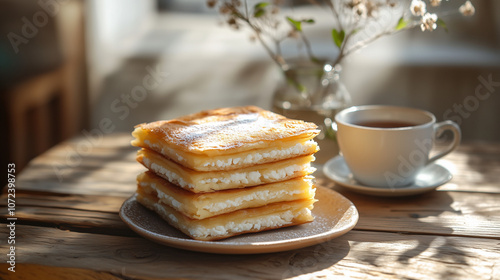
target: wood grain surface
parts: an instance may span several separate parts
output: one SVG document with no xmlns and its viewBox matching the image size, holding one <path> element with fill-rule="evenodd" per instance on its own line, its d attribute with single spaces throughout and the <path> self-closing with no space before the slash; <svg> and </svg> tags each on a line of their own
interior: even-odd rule
<svg viewBox="0 0 500 280">
<path fill-rule="evenodd" d="M 91 139 L 83 137 L 59 145 L 32 161 L 24 171 L 16 177 L 16 273 L 7 271 L 8 265 L 0 265 L 0 279 L 32 279 L 35 274 L 40 279 L 287 279 L 321 279 L 328 278 L 369 279 L 500 279 L 500 143 L 466 143 L 439 163 L 450 170 L 455 178 L 435 191 L 411 197 L 397 198 L 373 197 L 350 192 L 336 185 L 317 172 L 317 184 L 336 190 L 353 202 L 359 211 L 360 219 L 354 230 L 339 238 L 306 248 L 278 253 L 250 255 L 222 255 L 193 252 L 162 246 L 138 236 L 121 221 L 117 214 L 121 205 L 135 190 L 135 177 L 144 168 L 135 161 L 136 148 L 130 146 L 131 136 L 123 134 L 113 134 L 101 138 Z M 0 200 L 0 215 L 4 224 L 7 217 L 7 199 L 5 193 Z M 9 229 L 4 225 L 0 228 L 1 236 L 7 236 Z M 0 246 L 3 255 L 9 248 L 3 239 Z"/>
</svg>

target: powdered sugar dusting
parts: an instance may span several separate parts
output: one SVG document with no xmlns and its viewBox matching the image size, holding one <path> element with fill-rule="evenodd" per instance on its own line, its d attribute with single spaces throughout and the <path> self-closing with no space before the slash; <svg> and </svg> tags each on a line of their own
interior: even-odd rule
<svg viewBox="0 0 500 280">
<path fill-rule="evenodd" d="M 250 132 L 266 129 L 264 130 L 277 130 L 278 124 L 265 118 L 261 117 L 256 113 L 251 114 L 239 115 L 232 119 L 224 121 L 212 122 L 209 121 L 190 126 L 183 126 L 173 132 L 172 135 L 174 138 L 181 139 L 180 141 L 183 145 L 190 146 L 196 142 L 203 145 L 207 149 L 224 149 L 235 148 L 247 142 L 255 142 L 255 134 Z M 227 142 L 227 138 L 237 140 L 238 138 L 238 141 Z M 223 131 L 225 133 L 219 133 Z"/>
<path fill-rule="evenodd" d="M 142 125 L 143 129 L 149 130 L 161 137 L 164 141 L 172 143 L 183 147 L 190 151 L 223 150 L 253 145 L 292 137 L 302 135 L 306 138 L 313 138 L 318 132 L 316 125 L 298 120 L 291 120 L 277 114 L 254 107 L 233 108 L 232 111 L 216 110 L 208 111 L 178 119 L 169 121 L 163 121 Z"/>
<path fill-rule="evenodd" d="M 208 121 L 212 118 L 206 118 L 206 122 L 196 124 L 189 126 L 182 126 L 173 133 L 183 135 L 183 140 L 189 143 L 199 139 L 206 139 L 204 138 L 214 139 L 221 138 L 217 132 L 221 131 L 225 131 L 225 133 L 234 134 L 239 134 L 251 129 L 252 126 L 260 125 L 263 128 L 272 126 L 273 122 L 263 118 L 259 118 L 257 113 L 251 114 L 239 115 L 232 119 L 224 121 Z"/>
</svg>

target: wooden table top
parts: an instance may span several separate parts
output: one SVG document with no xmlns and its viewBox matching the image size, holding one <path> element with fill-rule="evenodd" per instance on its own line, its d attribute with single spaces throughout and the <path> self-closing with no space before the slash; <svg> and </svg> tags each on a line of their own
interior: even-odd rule
<svg viewBox="0 0 500 280">
<path fill-rule="evenodd" d="M 440 162 L 454 174 L 453 180 L 434 191 L 412 197 L 398 198 L 384 198 L 362 195 L 345 190 L 318 174 L 318 184 L 334 189 L 352 201 L 358 209 L 360 217 L 355 228 L 343 236 L 314 246 L 285 252 L 249 255 L 222 255 L 187 251 L 160 245 L 139 236 L 125 225 L 118 216 L 120 205 L 135 192 L 135 177 L 144 168 L 134 160 L 136 148 L 130 146 L 131 135 L 113 134 L 100 138 L 80 138 L 62 143 L 31 162 L 23 172 L 16 175 L 14 216 L 9 216 L 6 188 L 0 202 L 2 223 L 9 223 L 9 218 L 15 217 L 15 273 L 8 271 L 10 264 L 2 261 L 0 265 L 0 279 L 121 279 L 157 279 L 174 278 L 239 279 L 328 278 L 332 276 L 355 279 L 440 279 L 500 279 L 500 143 L 466 143 Z M 10 248 L 6 240 L 12 232 L 5 224 L 1 226 L 1 244 L 3 259 L 7 259 Z"/>
</svg>

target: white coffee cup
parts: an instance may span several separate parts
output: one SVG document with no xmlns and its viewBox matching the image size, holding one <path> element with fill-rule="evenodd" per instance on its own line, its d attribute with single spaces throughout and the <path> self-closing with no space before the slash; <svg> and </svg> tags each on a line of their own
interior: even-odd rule
<svg viewBox="0 0 500 280">
<path fill-rule="evenodd" d="M 413 183 L 418 173 L 427 165 L 446 155 L 455 149 L 460 144 L 461 134 L 459 126 L 451 121 L 436 122 L 435 116 L 429 112 L 413 108 L 377 105 L 349 107 L 338 113 L 335 118 L 337 126 L 337 136 L 340 150 L 355 179 L 362 184 L 375 187 L 388 187 L 395 188 L 405 186 Z M 453 134 L 453 141 L 445 150 L 430 158 L 429 155 L 435 140 L 444 130 L 450 130 Z"/>
</svg>

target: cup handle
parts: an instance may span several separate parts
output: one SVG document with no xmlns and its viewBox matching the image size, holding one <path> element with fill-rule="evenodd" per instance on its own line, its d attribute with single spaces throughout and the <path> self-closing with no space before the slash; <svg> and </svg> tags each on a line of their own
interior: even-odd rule
<svg viewBox="0 0 500 280">
<path fill-rule="evenodd" d="M 446 150 L 432 157 L 428 160 L 428 164 L 433 162 L 443 157 L 451 152 L 457 148 L 460 143 L 461 139 L 461 131 L 459 125 L 454 122 L 449 120 L 434 124 L 433 129 L 434 127 L 434 132 L 435 138 L 439 137 L 444 131 L 449 130 L 453 133 L 453 139 L 452 143 L 448 146 Z"/>
</svg>

